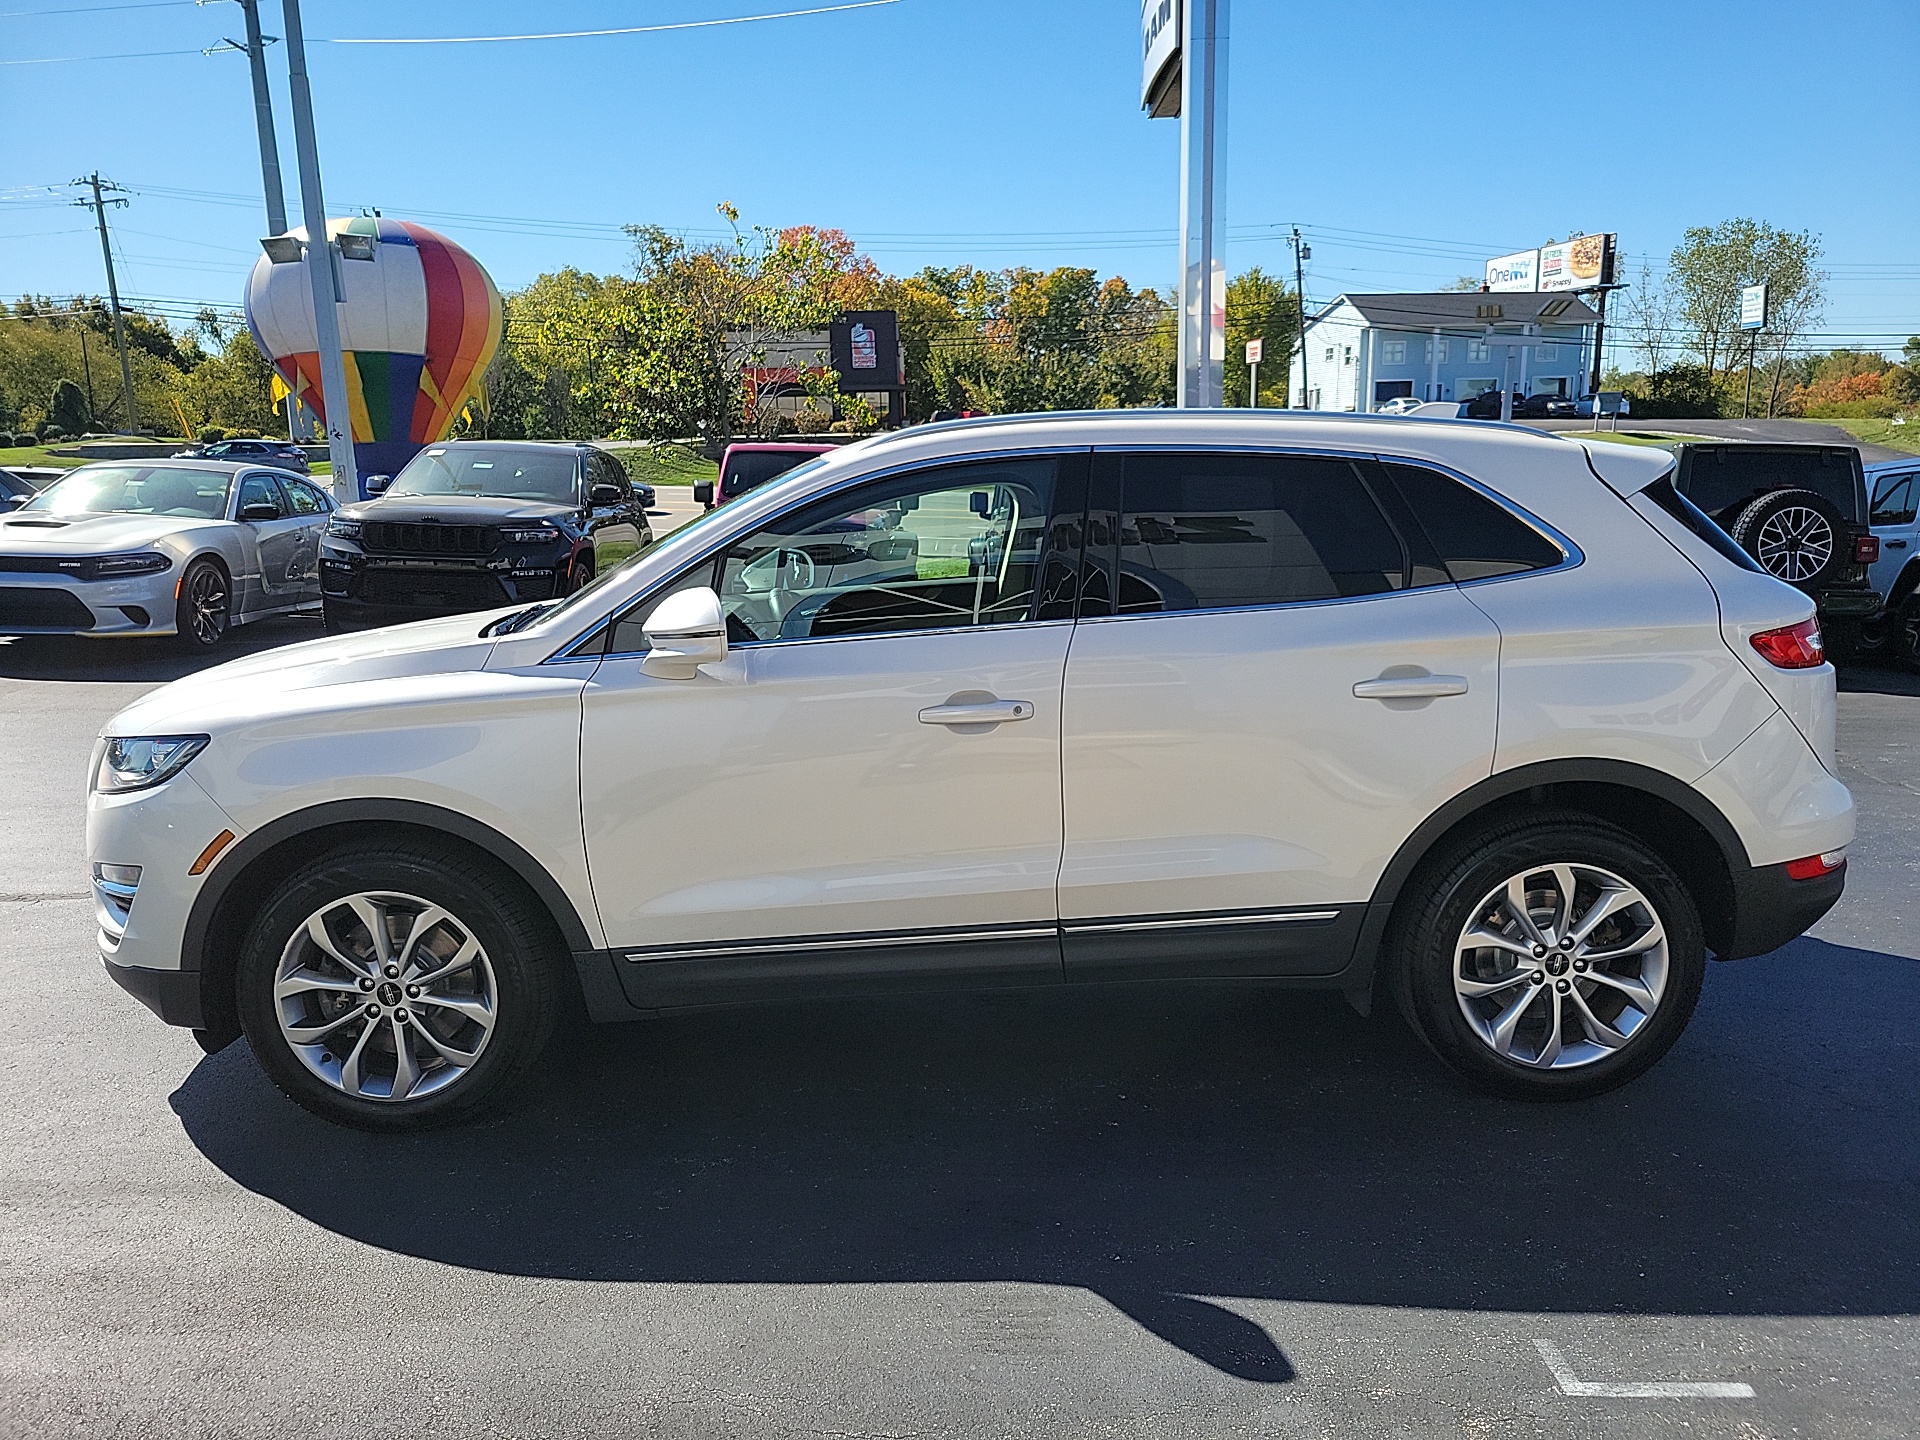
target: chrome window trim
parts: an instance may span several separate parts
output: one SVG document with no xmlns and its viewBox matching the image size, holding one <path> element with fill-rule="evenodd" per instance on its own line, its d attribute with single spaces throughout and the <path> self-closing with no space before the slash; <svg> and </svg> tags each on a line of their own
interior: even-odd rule
<svg viewBox="0 0 1920 1440">
<path fill-rule="evenodd" d="M 1042 445 L 966 453 L 903 462 L 851 476 L 834 485 L 798 499 L 783 508 L 728 533 L 703 555 L 624 603 L 563 644 L 540 664 L 629 658 L 649 652 L 622 652 L 611 655 L 574 654 L 580 646 L 623 614 L 643 604 L 702 564 L 711 564 L 721 549 L 751 530 L 771 525 L 796 511 L 862 484 L 922 469 L 1051 455 L 1090 454 L 1096 447 L 1083 443 Z M 729 646 L 729 651 L 757 646 L 813 643 L 814 639 L 886 638 L 891 635 L 948 633 L 954 630 L 1004 629 L 1014 625 L 1073 623 L 1052 620 L 891 632 L 878 632 L 869 636 L 807 637 L 803 639 L 752 641 Z M 671 543 L 671 533 L 658 543 Z"/>
</svg>

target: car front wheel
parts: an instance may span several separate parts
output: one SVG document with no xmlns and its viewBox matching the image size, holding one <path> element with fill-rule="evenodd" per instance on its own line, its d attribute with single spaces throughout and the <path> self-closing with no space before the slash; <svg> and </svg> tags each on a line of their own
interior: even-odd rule
<svg viewBox="0 0 1920 1440">
<path fill-rule="evenodd" d="M 421 843 L 336 852 L 310 861 L 281 884 L 254 920 L 241 956 L 238 999 L 243 1029 L 265 1072 L 298 1104 L 335 1123 L 376 1131 L 416 1130 L 462 1121 L 497 1101 L 538 1059 L 553 1028 L 557 998 L 555 942 L 541 917 L 514 881 L 465 857 Z"/>
<path fill-rule="evenodd" d="M 225 570 L 213 560 L 202 558 L 191 563 L 181 578 L 176 603 L 176 626 L 179 643 L 190 652 L 203 652 L 215 648 L 226 637 L 231 617 L 231 586 Z"/>
<path fill-rule="evenodd" d="M 1389 936 L 1398 1000 L 1410 1024 L 1449 1067 L 1483 1088 L 1518 1099 L 1580 1099 L 1604 1093 L 1640 1075 L 1666 1053 L 1685 1027 L 1697 1001 L 1705 970 L 1705 946 L 1696 907 L 1680 878 L 1658 855 L 1624 830 L 1572 811 L 1498 825 L 1452 851 L 1411 881 Z"/>
</svg>

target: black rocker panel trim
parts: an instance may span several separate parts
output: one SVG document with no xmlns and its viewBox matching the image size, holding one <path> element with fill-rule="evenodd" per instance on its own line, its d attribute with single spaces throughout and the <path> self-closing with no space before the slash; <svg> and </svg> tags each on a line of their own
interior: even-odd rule
<svg viewBox="0 0 1920 1440">
<path fill-rule="evenodd" d="M 1259 911 L 1138 916 L 1063 921 L 1062 940 L 1066 977 L 1071 984 L 1141 980 L 1335 977 L 1348 966 L 1366 908 L 1362 905 L 1326 906 Z"/>
</svg>

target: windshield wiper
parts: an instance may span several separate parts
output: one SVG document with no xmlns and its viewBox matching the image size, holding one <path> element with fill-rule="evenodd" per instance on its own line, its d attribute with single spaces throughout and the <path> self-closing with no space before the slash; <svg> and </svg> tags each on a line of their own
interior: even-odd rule
<svg viewBox="0 0 1920 1440">
<path fill-rule="evenodd" d="M 556 605 L 556 600 L 530 606 L 488 623 L 479 633 L 482 637 L 506 635 L 517 631 Z"/>
</svg>

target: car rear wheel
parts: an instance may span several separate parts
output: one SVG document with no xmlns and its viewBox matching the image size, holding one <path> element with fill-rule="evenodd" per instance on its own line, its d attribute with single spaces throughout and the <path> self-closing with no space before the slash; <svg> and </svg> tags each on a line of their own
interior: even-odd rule
<svg viewBox="0 0 1920 1440">
<path fill-rule="evenodd" d="M 1899 662 L 1911 671 L 1920 672 L 1920 591 L 1909 596 L 1893 617 L 1889 637 L 1892 652 Z"/>
<path fill-rule="evenodd" d="M 215 648 L 226 637 L 231 617 L 231 589 L 228 575 L 217 562 L 203 557 L 190 563 L 180 581 L 176 603 L 176 627 L 179 643 L 190 652 L 203 652 Z"/>
<path fill-rule="evenodd" d="M 1821 495 L 1806 489 L 1789 489 L 1759 496 L 1742 509 L 1731 525 L 1731 536 L 1771 576 L 1797 586 L 1814 589 L 1830 580 L 1851 561 L 1846 523 L 1838 508 Z"/>
<path fill-rule="evenodd" d="M 238 996 L 242 1027 L 267 1075 L 299 1105 L 335 1123 L 375 1131 L 406 1131 L 456 1123 L 495 1103 L 539 1059 L 553 1028 L 558 992 L 556 943 L 534 904 L 511 879 L 461 856 L 426 845 L 401 845 L 322 855 L 277 887 L 249 930 L 240 962 Z"/>
<path fill-rule="evenodd" d="M 1618 828 L 1576 812 L 1560 812 L 1501 824 L 1454 849 L 1411 881 L 1389 936 L 1398 999 L 1408 1022 L 1446 1064 L 1483 1089 L 1521 1099 L 1580 1099 L 1604 1093 L 1640 1075 L 1666 1053 L 1685 1027 L 1697 1001 L 1705 970 L 1705 946 L 1695 904 L 1673 869 L 1639 840 Z"/>
</svg>

